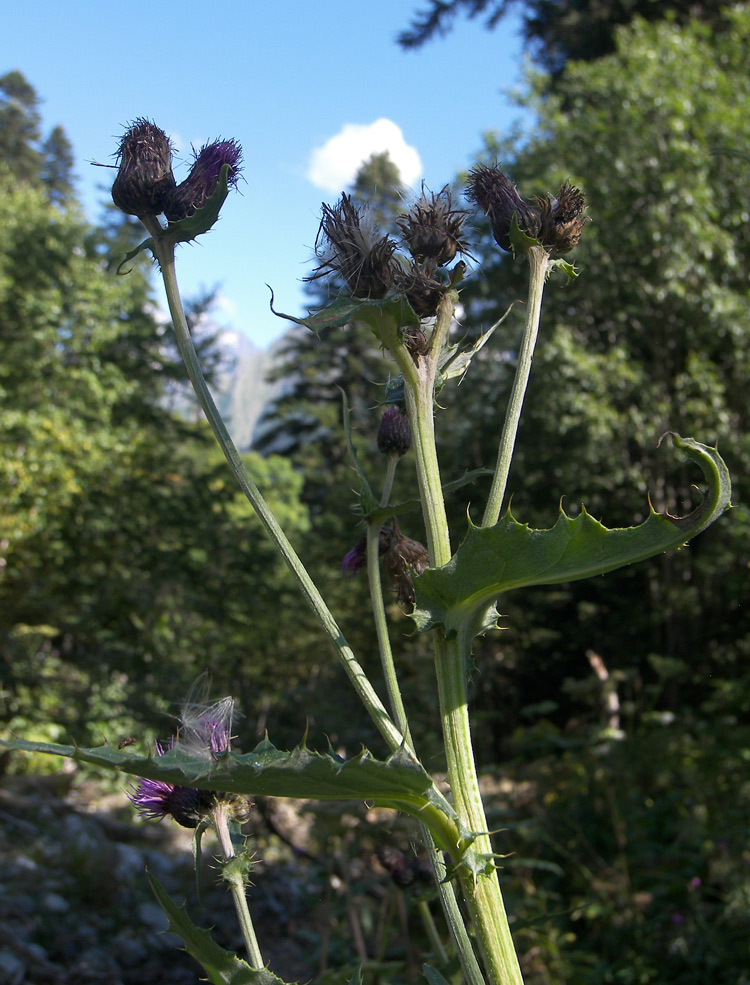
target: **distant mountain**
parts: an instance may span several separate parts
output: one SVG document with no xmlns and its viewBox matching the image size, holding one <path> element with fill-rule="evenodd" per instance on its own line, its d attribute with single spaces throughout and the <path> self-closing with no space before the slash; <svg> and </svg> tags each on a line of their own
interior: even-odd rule
<svg viewBox="0 0 750 985">
<path fill-rule="evenodd" d="M 220 371 L 213 389 L 215 400 L 235 443 L 241 452 L 250 449 L 255 426 L 265 406 L 273 397 L 276 388 L 266 383 L 265 376 L 273 359 L 273 348 L 266 350 L 259 349 L 241 333 L 224 330 L 219 333 L 218 340 L 223 358 L 224 368 Z"/>
</svg>

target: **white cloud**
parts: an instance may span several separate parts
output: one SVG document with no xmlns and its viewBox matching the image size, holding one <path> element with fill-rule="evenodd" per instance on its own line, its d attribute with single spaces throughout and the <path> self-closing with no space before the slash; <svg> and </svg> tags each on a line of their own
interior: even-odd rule
<svg viewBox="0 0 750 985">
<path fill-rule="evenodd" d="M 369 125 L 345 124 L 340 131 L 321 146 L 313 150 L 306 177 L 319 188 L 337 193 L 351 185 L 361 165 L 374 154 L 386 151 L 399 170 L 402 182 L 408 185 L 416 183 L 423 173 L 422 163 L 416 148 L 407 144 L 401 129 L 397 124 L 386 118 L 381 118 Z"/>
</svg>

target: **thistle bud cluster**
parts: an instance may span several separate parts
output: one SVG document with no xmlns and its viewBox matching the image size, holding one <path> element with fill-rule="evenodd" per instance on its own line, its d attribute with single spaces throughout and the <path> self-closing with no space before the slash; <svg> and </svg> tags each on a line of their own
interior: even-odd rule
<svg viewBox="0 0 750 985">
<path fill-rule="evenodd" d="M 309 279 L 314 280 L 329 274 L 340 275 L 355 298 L 383 299 L 391 293 L 404 293 L 419 317 L 434 317 L 441 298 L 449 286 L 449 279 L 438 276 L 438 271 L 451 263 L 459 252 L 468 253 L 468 249 L 462 238 L 462 228 L 466 212 L 453 208 L 450 191 L 447 187 L 437 194 L 422 192 L 421 196 L 397 221 L 403 245 L 412 259 L 397 255 L 398 244 L 395 239 L 381 233 L 367 208 L 356 206 L 345 193 L 334 207 L 323 204 L 321 224 L 315 246 L 318 266 Z"/>
<path fill-rule="evenodd" d="M 139 119 L 129 126 L 122 138 L 117 153 L 118 173 L 112 188 L 112 197 L 115 205 L 124 212 L 142 219 L 164 214 L 170 224 L 186 218 L 202 208 L 217 189 L 222 168 L 228 166 L 228 186 L 235 187 L 241 172 L 242 151 L 238 143 L 232 140 L 218 140 L 203 146 L 199 152 L 193 151 L 194 161 L 186 179 L 177 185 L 172 169 L 172 145 L 164 131 L 147 119 Z"/>
<path fill-rule="evenodd" d="M 511 238 L 514 217 L 519 230 L 545 248 L 553 258 L 569 252 L 577 245 L 586 220 L 584 196 L 580 190 L 564 181 L 556 196 L 549 195 L 529 201 L 522 199 L 515 185 L 499 168 L 482 165 L 470 172 L 466 195 L 483 210 L 489 219 L 495 240 L 500 247 L 509 252 L 515 248 Z"/>
</svg>

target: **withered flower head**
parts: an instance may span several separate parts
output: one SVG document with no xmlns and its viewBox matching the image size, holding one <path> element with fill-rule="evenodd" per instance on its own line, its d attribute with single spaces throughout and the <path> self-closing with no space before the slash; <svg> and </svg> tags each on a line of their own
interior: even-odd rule
<svg viewBox="0 0 750 985">
<path fill-rule="evenodd" d="M 450 188 L 446 185 L 438 194 L 432 193 L 427 194 L 423 186 L 421 196 L 404 215 L 398 219 L 397 224 L 413 258 L 417 261 L 430 263 L 437 267 L 442 267 L 452 262 L 458 252 L 468 254 L 468 247 L 462 239 L 462 228 L 466 215 L 464 210 L 453 209 Z"/>
<path fill-rule="evenodd" d="M 397 291 L 405 295 L 415 313 L 421 318 L 435 317 L 441 299 L 447 289 L 448 285 L 435 279 L 428 270 L 413 262 L 407 269 L 400 267 L 394 272 L 394 286 Z"/>
<path fill-rule="evenodd" d="M 549 248 L 551 255 L 561 255 L 569 252 L 578 244 L 584 224 L 587 218 L 584 214 L 585 204 L 583 193 L 568 182 L 564 182 L 555 198 L 548 196 L 538 200 L 541 222 L 539 238 L 542 243 Z"/>
<path fill-rule="evenodd" d="M 369 212 L 354 205 L 349 196 L 343 194 L 339 203 L 332 208 L 324 203 L 322 207 L 323 215 L 315 246 L 316 255 L 319 261 L 318 269 L 307 280 L 314 280 L 332 272 L 342 275 L 355 298 L 381 299 L 385 297 L 392 284 L 394 272 L 393 254 L 396 248 L 395 242 L 380 232 Z"/>
<path fill-rule="evenodd" d="M 169 222 L 176 222 L 189 216 L 204 206 L 217 188 L 222 167 L 227 164 L 229 168 L 228 185 L 235 188 L 241 172 L 242 150 L 239 144 L 233 140 L 217 140 L 203 146 L 199 152 L 193 151 L 195 159 L 187 178 L 173 189 L 165 205 L 164 212 Z"/>
<path fill-rule="evenodd" d="M 139 217 L 160 215 L 176 185 L 172 170 L 171 144 L 165 133 L 150 120 L 138 119 L 128 127 L 122 138 L 117 152 L 118 170 L 112 189 L 112 197 L 115 205 L 124 212 Z"/>
<path fill-rule="evenodd" d="M 396 589 L 397 598 L 402 604 L 413 605 L 415 601 L 412 574 L 422 574 L 429 565 L 429 554 L 426 548 L 420 543 L 403 535 L 395 522 L 388 548 L 385 554 L 385 564 Z"/>
<path fill-rule="evenodd" d="M 534 238 L 538 237 L 540 225 L 540 217 L 536 210 L 523 200 L 511 180 L 497 167 L 481 165 L 470 171 L 466 195 L 483 210 L 490 221 L 495 241 L 506 251 L 511 252 L 510 230 L 512 218 L 515 213 L 519 228 L 528 235 Z"/>
<path fill-rule="evenodd" d="M 389 456 L 393 455 L 399 457 L 405 455 L 411 446 L 412 436 L 410 424 L 407 416 L 401 413 L 400 409 L 394 405 L 384 411 L 377 434 L 377 446 L 381 453 Z"/>
</svg>

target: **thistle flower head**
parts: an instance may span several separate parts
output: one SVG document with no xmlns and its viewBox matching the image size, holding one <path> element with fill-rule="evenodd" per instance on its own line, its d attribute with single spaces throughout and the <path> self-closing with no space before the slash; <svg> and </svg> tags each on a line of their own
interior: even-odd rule
<svg viewBox="0 0 750 985">
<path fill-rule="evenodd" d="M 397 220 L 397 224 L 413 258 L 420 263 L 428 263 L 434 267 L 443 267 L 452 262 L 458 252 L 468 254 L 468 248 L 462 237 L 462 229 L 467 212 L 453 208 L 450 189 L 447 185 L 438 193 L 427 193 L 423 186 L 421 195 L 408 211 Z"/>
<path fill-rule="evenodd" d="M 199 152 L 193 151 L 194 161 L 187 178 L 173 189 L 165 205 L 164 212 L 169 222 L 176 222 L 189 216 L 204 206 L 217 189 L 222 168 L 225 164 L 229 167 L 228 182 L 229 187 L 236 187 L 241 172 L 242 156 L 242 149 L 236 141 L 219 139 L 202 147 Z"/>
<path fill-rule="evenodd" d="M 563 183 L 557 195 L 534 199 L 533 205 L 523 200 L 514 184 L 499 168 L 480 165 L 470 173 L 467 194 L 488 216 L 496 243 L 509 252 L 512 248 L 510 233 L 514 214 L 519 229 L 528 236 L 538 241 L 553 258 L 570 251 L 577 245 L 586 220 L 584 194 L 568 182 Z"/>
<path fill-rule="evenodd" d="M 194 828 L 210 817 L 217 806 L 225 804 L 231 819 L 241 823 L 249 817 L 249 804 L 246 798 L 239 795 L 197 789 L 159 780 L 142 778 L 127 794 L 136 809 L 146 819 L 159 820 L 169 815 L 183 827 Z M 171 738 L 166 750 L 159 743 L 155 743 L 155 755 L 160 757 L 170 750 L 178 750 L 194 757 L 206 760 L 215 760 L 229 750 L 234 701 L 230 696 L 212 704 L 198 703 L 189 699 L 181 711 L 179 735 Z M 205 678 L 200 678 L 190 695 L 205 691 Z"/>
<path fill-rule="evenodd" d="M 341 574 L 346 575 L 353 576 L 359 573 L 365 566 L 367 562 L 367 534 L 365 533 L 360 538 L 353 548 L 346 554 L 342 561 L 341 568 Z M 379 555 L 383 555 L 389 546 L 390 540 L 390 531 L 384 530 L 380 533 L 379 546 Z"/>
<path fill-rule="evenodd" d="M 563 182 L 556 197 L 547 196 L 537 200 L 540 214 L 541 225 L 539 239 L 548 248 L 552 256 L 558 256 L 570 252 L 578 243 L 587 217 L 584 213 L 585 203 L 583 193 L 568 182 Z"/>
<path fill-rule="evenodd" d="M 165 133 L 151 121 L 140 118 L 130 125 L 123 136 L 117 152 L 118 172 L 112 187 L 112 197 L 115 205 L 125 213 L 141 217 L 158 215 L 164 212 L 168 200 L 176 185 L 172 170 L 172 150 L 170 142 Z"/>
<path fill-rule="evenodd" d="M 442 283 L 433 276 L 428 263 L 420 264 L 414 261 L 407 268 L 399 267 L 395 274 L 394 283 L 397 291 L 404 294 L 415 313 L 421 318 L 430 318 L 435 316 L 440 302 L 448 287 L 447 283 Z"/>
<path fill-rule="evenodd" d="M 308 280 L 315 280 L 329 273 L 338 273 L 343 277 L 354 297 L 380 299 L 385 297 L 392 284 L 394 272 L 393 256 L 397 244 L 380 231 L 370 213 L 365 209 L 356 207 L 349 196 L 343 194 L 341 200 L 333 208 L 323 203 L 322 210 L 323 214 L 315 246 L 318 267 Z"/>
<path fill-rule="evenodd" d="M 407 416 L 403 414 L 397 406 L 390 406 L 383 413 L 377 434 L 377 447 L 384 455 L 400 457 L 405 454 L 411 446 L 412 438 L 411 427 Z"/>
<path fill-rule="evenodd" d="M 495 240 L 501 248 L 509 252 L 512 248 L 510 237 L 511 222 L 514 214 L 520 230 L 535 239 L 539 236 L 540 220 L 538 212 L 521 198 L 515 185 L 498 167 L 479 165 L 470 172 L 467 189 L 467 196 L 483 210 L 489 219 Z"/>
<path fill-rule="evenodd" d="M 136 809 L 145 819 L 159 821 L 168 816 L 184 827 L 195 828 L 210 810 L 215 795 L 210 792 L 177 785 L 164 781 L 142 778 L 126 794 Z M 165 750 L 159 743 L 155 743 L 155 752 L 158 757 L 165 755 Z M 174 737 L 169 744 L 169 749 L 174 747 Z"/>
<path fill-rule="evenodd" d="M 366 550 L 367 538 L 364 534 L 358 541 L 347 553 L 342 560 L 341 565 L 341 574 L 351 576 L 358 574 L 366 564 Z"/>
<path fill-rule="evenodd" d="M 429 554 L 424 545 L 402 534 L 395 522 L 390 541 L 385 557 L 386 567 L 396 589 L 396 594 L 399 602 L 409 605 L 414 605 L 415 599 L 412 575 L 423 573 L 429 565 Z"/>
</svg>

